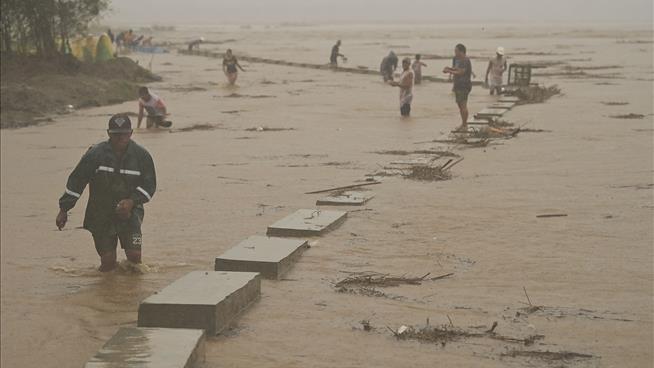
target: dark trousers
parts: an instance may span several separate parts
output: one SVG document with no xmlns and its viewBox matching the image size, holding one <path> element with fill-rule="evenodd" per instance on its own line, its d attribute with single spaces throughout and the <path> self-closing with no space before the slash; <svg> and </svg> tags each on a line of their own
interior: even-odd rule
<svg viewBox="0 0 654 368">
<path fill-rule="evenodd" d="M 408 104 L 403 104 L 400 109 L 401 115 L 402 116 L 409 116 L 410 114 L 411 109 L 411 105 L 407 103 Z"/>
</svg>

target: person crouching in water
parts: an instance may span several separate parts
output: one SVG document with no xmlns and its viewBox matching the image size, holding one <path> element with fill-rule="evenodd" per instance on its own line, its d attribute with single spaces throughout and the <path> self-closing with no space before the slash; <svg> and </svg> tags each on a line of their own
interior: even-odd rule
<svg viewBox="0 0 654 368">
<path fill-rule="evenodd" d="M 204 37 L 199 37 L 201 38 L 191 41 L 188 45 L 188 51 L 199 50 L 199 46 L 205 41 Z"/>
<path fill-rule="evenodd" d="M 410 116 L 412 97 L 413 99 L 412 90 L 414 83 L 414 72 L 410 69 L 411 64 L 411 60 L 408 58 L 404 58 L 402 62 L 403 73 L 400 76 L 399 81 L 390 81 L 389 84 L 400 88 L 400 111 L 402 117 L 406 117 Z"/>
<path fill-rule="evenodd" d="M 244 71 L 233 54 L 231 49 L 228 49 L 224 57 L 223 62 L 223 70 L 227 78 L 230 85 L 234 85 L 237 79 L 238 75 L 238 69 Z"/>
<path fill-rule="evenodd" d="M 398 62 L 398 58 L 394 52 L 390 51 L 388 55 L 382 59 L 380 66 L 380 72 L 382 75 L 384 82 L 393 81 L 393 75 L 397 67 Z"/>
<path fill-rule="evenodd" d="M 422 78 L 421 68 L 423 67 L 427 67 L 427 65 L 421 61 L 421 55 L 416 53 L 415 58 L 411 67 L 414 73 L 414 78 L 415 84 L 421 84 Z"/>
<path fill-rule="evenodd" d="M 141 226 L 144 215 L 143 205 L 151 200 L 156 190 L 156 180 L 155 167 L 152 158 L 146 149 L 131 140 L 132 126 L 129 117 L 121 113 L 111 117 L 108 124 L 108 140 L 93 146 L 85 153 L 68 178 L 65 191 L 59 200 L 59 212 L 56 218 L 56 225 L 61 231 L 67 223 L 68 213 L 76 204 L 88 183 L 90 191 L 84 219 L 83 227 L 92 234 L 96 250 L 100 258 L 101 264 L 99 270 L 105 272 L 115 269 L 117 265 L 116 247 L 119 239 L 128 260 L 136 264 L 141 263 L 141 253 L 142 241 Z"/>
<path fill-rule="evenodd" d="M 163 100 L 158 96 L 150 92 L 147 87 L 140 87 L 138 92 L 139 94 L 139 111 L 137 124 L 137 128 L 140 128 L 144 115 L 144 110 L 147 111 L 146 126 L 149 129 L 153 127 L 171 127 L 172 122 L 164 120 L 167 114 L 167 109 Z"/>
</svg>

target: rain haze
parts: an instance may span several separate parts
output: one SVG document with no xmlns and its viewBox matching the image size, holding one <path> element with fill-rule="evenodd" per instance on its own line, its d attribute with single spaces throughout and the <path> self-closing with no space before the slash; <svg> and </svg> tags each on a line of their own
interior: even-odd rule
<svg viewBox="0 0 654 368">
<path fill-rule="evenodd" d="M 236 23 L 253 22 L 402 22 L 416 21 L 421 22 L 439 21 L 444 22 L 468 21 L 503 22 L 554 22 L 577 23 L 597 22 L 652 23 L 652 1 L 646 0 L 604 1 L 570 0 L 532 1 L 514 0 L 503 0 L 489 1 L 483 0 L 459 2 L 455 1 L 413 0 L 401 1 L 379 0 L 374 1 L 348 0 L 289 0 L 263 1 L 189 0 L 185 1 L 169 0 L 146 1 L 114 0 L 112 4 L 113 11 L 106 20 L 113 23 L 136 23 L 140 24 L 159 23 L 182 24 L 198 23 L 207 24 L 218 22 Z"/>
</svg>

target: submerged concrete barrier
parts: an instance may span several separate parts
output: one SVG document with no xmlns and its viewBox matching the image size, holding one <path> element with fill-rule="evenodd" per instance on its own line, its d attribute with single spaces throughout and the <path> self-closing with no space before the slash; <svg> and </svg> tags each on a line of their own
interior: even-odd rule
<svg viewBox="0 0 654 368">
<path fill-rule="evenodd" d="M 130 327 L 123 327 L 85 364 L 84 368 L 110 368 L 114 367 L 129 368 L 192 368 L 199 367 L 205 360 L 204 344 L 205 340 L 204 330 L 193 329 L 146 328 Z"/>
<path fill-rule="evenodd" d="M 375 196 L 373 193 L 361 192 L 347 191 L 340 194 L 327 196 L 317 200 L 316 205 L 348 206 L 362 206 Z"/>
<path fill-rule="evenodd" d="M 485 108 L 476 114 L 475 113 L 475 118 L 480 119 L 501 117 L 505 113 L 509 110 L 508 109 L 500 108 Z"/>
<path fill-rule="evenodd" d="M 238 56 L 239 60 L 255 63 L 261 63 L 294 67 L 315 69 L 324 70 L 331 70 L 337 72 L 343 72 L 357 74 L 376 75 L 381 76 L 380 72 L 375 70 L 359 68 L 341 67 L 343 66 L 334 67 L 328 64 L 316 64 L 304 63 L 270 59 L 251 56 Z M 225 54 L 221 53 L 202 50 L 195 50 L 181 49 L 177 52 L 184 55 L 212 57 L 213 58 L 223 58 Z M 437 82 L 442 83 L 451 83 L 451 81 L 446 78 L 433 76 L 422 76 L 423 81 Z M 483 83 L 479 81 L 473 81 L 472 84 L 476 86 L 482 85 Z"/>
<path fill-rule="evenodd" d="M 520 101 L 520 98 L 516 96 L 501 96 L 498 101 L 499 102 L 511 102 L 516 103 Z"/>
<path fill-rule="evenodd" d="M 143 301 L 139 306 L 137 326 L 142 327 L 188 328 L 205 330 L 210 335 L 215 335 L 226 329 L 233 320 L 260 297 L 260 277 L 258 273 L 243 272 L 192 271 Z"/>
<path fill-rule="evenodd" d="M 325 233 L 341 224 L 346 218 L 348 212 L 338 211 L 328 211 L 308 209 L 301 209 L 269 226 L 267 232 L 267 236 L 292 237 L 317 236 Z"/>
<path fill-rule="evenodd" d="M 304 251 L 309 248 L 307 240 L 290 239 L 260 236 L 251 236 L 215 259 L 215 271 L 222 271 L 259 272 L 263 278 L 278 280 L 282 278 L 285 273 L 289 271 L 292 266 Z"/>
<path fill-rule="evenodd" d="M 511 102 L 496 102 L 492 104 L 488 107 L 493 108 L 507 109 L 509 110 L 513 108 L 516 104 L 517 103 Z"/>
</svg>

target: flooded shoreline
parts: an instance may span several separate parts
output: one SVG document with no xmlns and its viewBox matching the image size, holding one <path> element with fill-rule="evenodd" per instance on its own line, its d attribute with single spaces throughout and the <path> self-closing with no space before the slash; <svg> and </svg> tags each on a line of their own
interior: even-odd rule
<svg viewBox="0 0 654 368">
<path fill-rule="evenodd" d="M 493 30 L 494 34 L 427 26 L 418 33 L 406 27 L 315 27 L 265 33 L 266 29 L 208 28 L 206 38 L 238 40 L 206 48 L 216 53 L 229 46 L 236 53 L 309 63 L 327 63 L 330 44 L 339 36 L 350 63 L 375 69 L 390 45 L 410 47 L 401 51 L 449 55 L 454 44 L 462 39 L 476 55 L 485 55 L 501 43 L 512 60 L 561 61 L 599 75 L 592 78 L 567 78 L 556 74 L 533 77 L 539 83 L 559 86 L 563 92 L 544 103 L 518 106 L 502 117 L 516 126 L 547 132 L 521 135 L 478 148 L 431 141 L 447 141 L 459 118 L 449 84 L 429 83 L 416 87 L 411 119 L 399 119 L 396 90 L 384 85 L 379 77 L 245 62 L 236 87 L 227 86 L 218 60 L 172 53 L 154 56 L 136 53 L 128 55 L 164 79 L 148 85 L 165 99 L 179 133 L 136 131 L 132 139 L 148 148 L 156 163 L 159 191 L 147 206 L 143 232 L 143 259 L 149 269 L 141 273 L 121 271 L 105 275 L 95 271 L 98 260 L 89 234 L 80 228 L 86 195 L 71 214 L 69 228 L 59 233 L 54 225 L 58 199 L 69 171 L 89 145 L 106 139 L 106 121 L 112 112 L 136 111 L 136 101 L 55 116 L 49 125 L 1 131 L 2 203 L 2 365 L 28 367 L 82 366 L 120 327 L 135 325 L 138 302 L 192 270 L 212 270 L 215 257 L 251 235 L 264 235 L 267 226 L 300 208 L 310 208 L 320 196 L 301 193 L 355 183 L 395 161 L 420 160 L 433 153 L 451 152 L 466 159 L 453 168 L 450 180 L 423 182 L 390 175 L 372 189 L 376 196 L 332 233 L 311 240 L 311 245 L 282 281 L 263 280 L 261 300 L 227 332 L 207 342 L 207 366 L 315 366 L 431 366 L 435 360 L 449 366 L 549 366 L 557 362 L 571 367 L 642 366 L 651 363 L 652 327 L 652 131 L 652 44 L 617 42 L 651 38 L 651 31 L 619 32 L 601 29 L 545 35 L 526 28 Z M 376 293 L 339 293 L 333 285 L 359 271 L 410 277 L 452 275 L 435 281 L 375 288 Z M 411 339 L 397 339 L 385 326 L 396 332 L 404 325 L 421 332 L 428 318 L 432 327 L 453 326 L 459 338 L 442 345 Z M 505 344 L 486 333 L 497 320 L 496 334 L 517 339 L 543 334 L 527 350 L 572 353 L 558 356 L 515 352 L 514 343 Z M 475 113 L 496 100 L 485 89 L 474 87 L 468 105 Z M 161 38 L 185 40 L 197 32 L 180 30 L 161 32 Z M 436 76 L 449 60 L 426 60 L 427 72 Z M 475 73 L 483 76 L 485 62 L 472 60 Z M 610 116 L 641 114 L 643 119 L 617 119 Z M 238 98 L 229 96 L 274 96 L 269 98 Z M 567 214 L 563 217 L 536 217 L 545 214 Z M 602 72 L 620 73 L 605 79 Z"/>
</svg>

